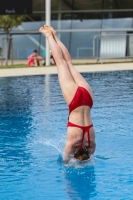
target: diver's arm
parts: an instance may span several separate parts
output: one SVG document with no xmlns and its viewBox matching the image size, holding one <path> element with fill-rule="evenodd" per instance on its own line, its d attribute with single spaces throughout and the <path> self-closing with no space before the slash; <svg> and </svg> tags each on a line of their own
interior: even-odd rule
<svg viewBox="0 0 133 200">
<path fill-rule="evenodd" d="M 93 154 L 94 153 L 96 148 L 96 144 L 95 140 L 91 140 L 90 145 L 89 149 L 88 147 L 89 154 Z"/>
<path fill-rule="evenodd" d="M 71 142 L 67 142 L 65 147 L 64 150 L 63 157 L 63 161 L 66 163 L 68 163 L 70 159 L 70 157 L 73 151 L 72 144 Z"/>
</svg>

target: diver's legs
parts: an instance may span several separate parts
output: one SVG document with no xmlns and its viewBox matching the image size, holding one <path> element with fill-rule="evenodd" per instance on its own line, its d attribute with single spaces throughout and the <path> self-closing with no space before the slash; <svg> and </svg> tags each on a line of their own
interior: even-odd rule
<svg viewBox="0 0 133 200">
<path fill-rule="evenodd" d="M 47 39 L 50 46 L 51 51 L 57 65 L 58 73 L 59 80 L 63 95 L 66 102 L 69 105 L 78 87 L 78 85 L 74 82 L 73 77 L 72 77 L 66 62 L 63 58 L 62 52 L 59 46 L 56 41 L 55 41 L 53 37 L 52 32 L 51 30 L 46 30 L 42 27 L 38 30 L 45 35 Z"/>
<path fill-rule="evenodd" d="M 72 76 L 75 82 L 76 83 L 80 86 L 81 86 L 87 89 L 91 94 L 92 96 L 92 91 L 90 86 L 80 73 L 73 67 L 71 57 L 67 49 L 63 43 L 59 40 L 56 34 L 56 31 L 51 27 L 52 32 L 55 40 L 60 47 L 62 51 L 63 55 L 64 58 L 67 63 L 68 66 Z"/>
</svg>

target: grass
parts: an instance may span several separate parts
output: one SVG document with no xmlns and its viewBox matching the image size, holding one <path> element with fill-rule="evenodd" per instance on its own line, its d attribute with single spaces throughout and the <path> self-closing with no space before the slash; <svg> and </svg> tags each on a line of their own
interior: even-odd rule
<svg viewBox="0 0 133 200">
<path fill-rule="evenodd" d="M 113 61 L 115 62 L 111 61 L 110 62 L 108 61 L 102 61 L 102 64 L 110 64 L 123 63 L 132 63 L 133 61 L 117 61 L 119 62 Z M 101 62 L 91 62 L 87 63 L 73 63 L 73 65 L 92 65 L 101 64 Z"/>
<path fill-rule="evenodd" d="M 4 69 L 17 68 L 30 68 L 25 64 L 13 64 L 15 65 L 1 66 L 0 65 L 0 69 Z M 130 60 L 124 61 L 126 60 L 120 61 L 113 60 L 111 61 L 106 61 L 102 60 L 102 63 L 105 64 L 121 63 L 132 63 L 133 61 L 133 60 L 132 60 L 128 61 Z M 75 65 L 93 65 L 100 64 L 100 62 L 76 62 L 78 63 L 74 62 L 72 63 Z M 54 66 L 56 65 L 51 65 Z M 41 66 L 44 67 L 46 66 Z"/>
<path fill-rule="evenodd" d="M 25 64 L 15 64 L 15 65 L 1 66 L 0 65 L 0 69 L 14 68 L 27 68 L 29 67 Z"/>
</svg>

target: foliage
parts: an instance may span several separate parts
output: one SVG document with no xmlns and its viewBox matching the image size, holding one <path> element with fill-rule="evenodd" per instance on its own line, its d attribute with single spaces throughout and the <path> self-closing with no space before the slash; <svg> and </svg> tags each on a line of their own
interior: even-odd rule
<svg viewBox="0 0 133 200">
<path fill-rule="evenodd" d="M 18 26 L 25 20 L 26 16 L 24 15 L 1 15 L 0 18 L 0 28 L 3 28 L 4 32 L 8 34 L 10 29 L 13 27 L 17 27 Z"/>
</svg>

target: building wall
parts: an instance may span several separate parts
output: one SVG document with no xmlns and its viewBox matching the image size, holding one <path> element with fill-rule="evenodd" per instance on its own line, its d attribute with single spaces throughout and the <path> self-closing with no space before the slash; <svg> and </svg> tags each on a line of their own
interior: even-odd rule
<svg viewBox="0 0 133 200">
<path fill-rule="evenodd" d="M 68 49 L 73 59 L 74 58 L 94 58 L 93 45 L 93 40 L 94 36 L 109 33 L 109 32 L 114 34 L 119 31 L 119 34 L 124 33 L 133 33 L 133 1 L 129 0 L 82 0 L 51 0 L 51 24 L 57 31 L 58 36 Z M 35 49 L 37 49 L 41 55 L 45 56 L 45 38 L 38 31 L 39 28 L 45 24 L 45 0 L 33 0 L 33 14 L 27 17 L 25 22 L 20 26 L 11 30 L 15 33 L 12 34 L 14 42 L 14 57 L 18 59 L 24 59 Z M 24 34 L 25 31 L 34 31 L 28 34 Z M 100 50 L 100 46 L 98 46 L 98 51 Z M 0 38 L 4 37 L 0 34 Z M 18 34 L 19 30 L 21 34 Z"/>
</svg>

